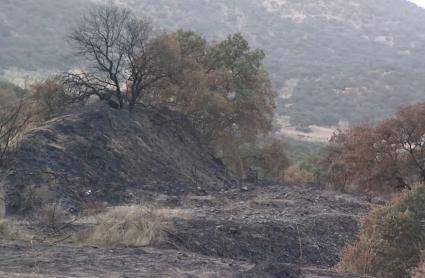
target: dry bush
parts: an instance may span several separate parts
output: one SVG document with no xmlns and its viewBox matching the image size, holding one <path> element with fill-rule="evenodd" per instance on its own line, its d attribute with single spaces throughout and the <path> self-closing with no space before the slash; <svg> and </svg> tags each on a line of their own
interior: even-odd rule
<svg viewBox="0 0 425 278">
<path fill-rule="evenodd" d="M 308 183 L 315 182 L 316 180 L 315 175 L 311 172 L 306 169 L 304 169 L 301 164 L 296 164 L 291 166 L 285 171 L 284 180 L 285 182 L 294 183 Z"/>
<path fill-rule="evenodd" d="M 30 234 L 19 227 L 19 226 L 12 222 L 8 220 L 4 219 L 0 219 L 0 242 L 21 241 L 30 241 L 32 238 Z"/>
<path fill-rule="evenodd" d="M 419 103 L 414 105 L 403 107 L 392 117 L 374 126 L 361 125 L 353 127 L 345 131 L 338 131 L 331 140 L 331 151 L 326 160 L 329 171 L 329 182 L 336 187 L 344 189 L 349 187 L 368 192 L 384 192 L 399 191 L 409 187 L 410 182 L 425 182 L 425 103 Z"/>
<path fill-rule="evenodd" d="M 31 87 L 31 97 L 34 103 L 33 108 L 35 114 L 39 122 L 43 122 L 59 115 L 64 112 L 68 104 L 69 100 L 67 96 L 62 82 L 58 77 L 50 78 L 40 82 L 34 83 Z"/>
<path fill-rule="evenodd" d="M 89 217 L 98 215 L 106 212 L 107 210 L 107 204 L 103 202 L 93 201 L 88 201 L 90 202 L 86 202 L 82 203 L 81 208 L 81 213 L 80 213 L 82 217 Z"/>
<path fill-rule="evenodd" d="M 56 203 L 50 203 L 52 204 L 47 204 L 43 206 L 40 212 L 39 218 L 40 222 L 41 223 L 51 228 L 57 228 L 70 220 L 70 216 L 69 213 L 64 210 L 61 206 Z"/>
<path fill-rule="evenodd" d="M 425 235 L 423 226 L 425 222 L 425 185 L 419 185 L 412 190 L 404 193 L 390 204 L 390 205 L 373 210 L 368 216 L 363 219 L 361 232 L 359 241 L 345 251 L 340 263 L 339 262 L 338 269 L 344 272 L 351 272 L 359 274 L 367 274 L 375 277 L 398 278 L 409 277 L 410 270 L 417 266 L 420 260 L 421 252 L 425 246 Z"/>
<path fill-rule="evenodd" d="M 25 213 L 39 212 L 37 211 L 41 208 L 45 207 L 49 204 L 54 204 L 57 200 L 56 192 L 48 186 L 44 185 L 45 186 L 29 186 L 20 192 L 19 193 L 19 200 L 14 205 L 20 212 Z"/>
<path fill-rule="evenodd" d="M 22 134 L 29 125 L 32 117 L 27 105 L 24 101 L 20 101 L 15 103 L 9 104 L 5 104 L 0 101 L 0 167 L 4 167 L 9 164 L 11 159 L 14 158 L 12 154 Z"/>
<path fill-rule="evenodd" d="M 235 140 L 228 140 L 222 149 L 222 158 L 225 165 L 233 174 L 246 181 L 255 183 L 259 180 L 276 181 L 282 181 L 289 164 L 289 160 L 286 154 L 286 143 L 282 140 L 266 137 L 264 138 L 259 138 L 251 142 L 247 142 Z"/>
<path fill-rule="evenodd" d="M 6 214 L 6 207 L 5 196 L 4 189 L 2 184 L 0 184 L 0 219 L 4 218 Z"/>
<path fill-rule="evenodd" d="M 160 212 L 152 208 L 137 206 L 122 206 L 112 208 L 107 212 L 97 217 L 96 226 L 93 232 L 88 235 L 86 242 L 104 247 L 123 246 L 146 246 L 159 241 L 163 238 L 166 225 L 163 217 Z"/>
<path fill-rule="evenodd" d="M 422 252 L 421 261 L 418 267 L 413 270 L 411 274 L 412 278 L 424 278 L 425 276 L 425 251 Z"/>
<path fill-rule="evenodd" d="M 285 172 L 289 166 L 289 160 L 286 153 L 287 148 L 286 144 L 283 140 L 273 139 L 263 146 L 262 151 L 263 165 L 264 167 L 265 175 L 268 179 L 280 181 L 284 180 Z"/>
</svg>

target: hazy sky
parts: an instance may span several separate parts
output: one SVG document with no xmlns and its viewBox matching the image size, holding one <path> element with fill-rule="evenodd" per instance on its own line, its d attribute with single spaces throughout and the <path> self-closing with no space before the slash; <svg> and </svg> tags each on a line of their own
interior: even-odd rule
<svg viewBox="0 0 425 278">
<path fill-rule="evenodd" d="M 425 0 L 408 0 L 415 3 L 420 6 L 425 8 Z"/>
</svg>

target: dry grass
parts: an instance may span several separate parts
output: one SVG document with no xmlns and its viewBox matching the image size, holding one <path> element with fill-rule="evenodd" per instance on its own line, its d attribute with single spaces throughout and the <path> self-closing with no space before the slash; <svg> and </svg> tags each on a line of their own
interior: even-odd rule
<svg viewBox="0 0 425 278">
<path fill-rule="evenodd" d="M 39 217 L 40 219 L 40 223 L 52 228 L 56 228 L 70 220 L 70 215 L 59 205 L 55 203 L 51 203 L 53 204 L 48 204 L 44 206 L 41 210 Z"/>
<path fill-rule="evenodd" d="M 425 276 L 425 251 L 422 252 L 421 262 L 418 267 L 413 270 L 411 276 L 413 278 L 424 278 Z"/>
<path fill-rule="evenodd" d="M 5 196 L 3 188 L 3 187 L 0 183 L 0 219 L 1 219 L 5 217 Z"/>
<path fill-rule="evenodd" d="M 285 182 L 292 183 L 306 183 L 315 182 L 316 180 L 314 174 L 304 169 L 298 164 L 290 166 L 285 172 L 284 179 Z"/>
<path fill-rule="evenodd" d="M 0 219 L 0 242 L 15 242 L 22 241 L 26 242 L 31 240 L 32 236 L 26 231 L 25 231 L 15 223 L 9 220 L 4 219 Z"/>
<path fill-rule="evenodd" d="M 159 241 L 164 238 L 164 233 L 168 226 L 162 212 L 153 208 L 140 206 L 122 206 L 111 208 L 106 212 L 96 217 L 96 226 L 92 232 L 87 235 L 86 242 L 92 244 L 104 247 L 110 247 L 123 246 L 127 247 L 146 246 Z"/>
</svg>

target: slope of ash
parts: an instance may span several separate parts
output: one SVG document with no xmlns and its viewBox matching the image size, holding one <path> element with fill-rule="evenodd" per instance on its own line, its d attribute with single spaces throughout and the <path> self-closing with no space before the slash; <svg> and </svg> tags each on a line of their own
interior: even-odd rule
<svg viewBox="0 0 425 278">
<path fill-rule="evenodd" d="M 139 108 L 132 112 L 115 110 L 102 106 L 90 108 L 55 119 L 26 134 L 17 151 L 16 162 L 3 181 L 7 194 L 7 211 L 11 213 L 36 207 L 47 200 L 37 200 L 36 192 L 50 192 L 54 202 L 59 203 L 65 208 L 78 211 L 82 203 L 92 200 L 106 201 L 110 204 L 128 203 L 138 198 L 144 198 L 152 192 L 177 195 L 200 190 L 216 190 L 225 189 L 234 184 L 226 175 L 225 169 L 219 161 L 215 160 L 207 148 L 202 144 L 198 135 L 185 118 L 178 114 L 170 111 L 161 111 L 151 108 Z"/>
</svg>

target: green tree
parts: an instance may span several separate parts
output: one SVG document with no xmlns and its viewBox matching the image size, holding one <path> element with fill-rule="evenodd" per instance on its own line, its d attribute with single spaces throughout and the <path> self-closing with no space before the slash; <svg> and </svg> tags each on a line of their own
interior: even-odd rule
<svg viewBox="0 0 425 278">
<path fill-rule="evenodd" d="M 268 75 L 263 66 L 264 53 L 260 49 L 252 50 L 244 37 L 240 34 L 232 35 L 222 42 L 217 44 L 210 44 L 199 34 L 189 31 L 180 30 L 174 33 L 163 35 L 156 39 L 157 49 L 166 49 L 169 59 L 175 67 L 172 71 L 171 78 L 164 80 L 159 90 L 151 93 L 148 99 L 152 104 L 159 106 L 165 106 L 183 113 L 188 116 L 194 125 L 213 146 L 218 154 L 231 164 L 237 165 L 238 174 L 244 175 L 240 169 L 246 169 L 241 164 L 243 154 L 234 154 L 235 150 L 243 150 L 239 147 L 247 143 L 256 144 L 257 136 L 267 134 L 271 131 L 276 95 L 272 87 Z"/>
<path fill-rule="evenodd" d="M 230 35 L 222 42 L 216 46 L 209 49 L 208 56 L 208 60 L 209 70 L 223 70 L 230 73 L 227 86 L 228 91 L 236 93 L 236 97 L 250 97 L 255 91 L 255 86 L 259 76 L 263 74 L 263 60 L 265 56 L 264 52 L 259 49 L 251 50 L 248 41 L 239 33 Z"/>
</svg>

